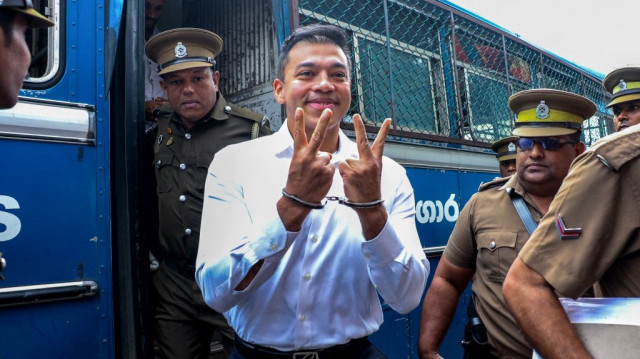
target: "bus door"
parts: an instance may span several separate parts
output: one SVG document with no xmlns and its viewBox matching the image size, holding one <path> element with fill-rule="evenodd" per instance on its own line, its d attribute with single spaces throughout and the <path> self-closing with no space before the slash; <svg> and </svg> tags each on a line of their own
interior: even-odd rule
<svg viewBox="0 0 640 359">
<path fill-rule="evenodd" d="M 109 115 L 104 70 L 104 28 L 105 10 L 93 1 L 33 0 L 34 5 L 39 12 L 51 16 L 57 25 L 48 29 L 29 29 L 27 37 L 32 53 L 32 63 L 18 105 L 12 109 L 0 111 L 0 246 L 6 264 L 0 287 L 0 358 L 114 358 L 113 317 L 109 191 Z"/>
</svg>

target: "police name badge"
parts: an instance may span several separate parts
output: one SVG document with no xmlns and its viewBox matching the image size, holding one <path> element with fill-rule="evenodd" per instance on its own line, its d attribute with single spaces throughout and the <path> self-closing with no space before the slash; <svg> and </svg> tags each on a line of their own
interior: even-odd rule
<svg viewBox="0 0 640 359">
<path fill-rule="evenodd" d="M 187 48 L 181 43 L 183 42 L 178 42 L 174 49 L 175 57 L 178 58 L 183 58 L 187 56 Z"/>
<path fill-rule="evenodd" d="M 545 103 L 545 101 L 541 101 L 539 105 L 536 108 L 536 117 L 539 119 L 545 119 L 549 117 L 549 108 Z"/>
</svg>

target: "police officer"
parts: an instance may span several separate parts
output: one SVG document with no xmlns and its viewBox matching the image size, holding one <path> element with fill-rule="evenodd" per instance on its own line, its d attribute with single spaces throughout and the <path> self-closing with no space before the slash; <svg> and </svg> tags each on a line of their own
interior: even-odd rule
<svg viewBox="0 0 640 359">
<path fill-rule="evenodd" d="M 517 116 L 516 128 L 512 133 L 517 136 L 516 174 L 510 177 L 498 179 L 481 186 L 464 207 L 455 225 L 426 296 L 423 306 L 419 346 L 421 358 L 439 358 L 438 348 L 446 333 L 461 294 L 475 274 L 472 286 L 473 295 L 469 312 L 481 320 L 486 330 L 479 326 L 470 327 L 468 332 L 474 334 L 466 338 L 475 350 L 465 350 L 466 358 L 531 358 L 532 350 L 506 307 L 502 294 L 502 283 L 512 262 L 529 237 L 530 231 L 547 211 L 552 200 L 568 171 L 572 160 L 584 151 L 585 145 L 580 140 L 582 122 L 594 114 L 596 107 L 591 101 L 581 96 L 562 91 L 547 89 L 535 89 L 518 92 L 509 98 L 509 106 Z M 516 205 L 522 212 L 521 216 Z"/>
<path fill-rule="evenodd" d="M 545 217 L 510 269 L 503 288 L 507 304 L 537 352 L 545 358 L 590 358 L 554 294 L 554 291 L 575 299 L 596 281 L 604 297 L 640 297 L 640 192 L 637 187 L 640 176 L 640 126 L 633 126 L 602 139 L 589 148 L 583 155 L 577 158 Z M 628 106 L 640 98 L 638 70 L 622 69 L 607 76 L 605 83 L 608 89 L 614 82 L 612 107 L 618 105 Z M 626 116 L 623 109 L 616 117 Z"/>
<path fill-rule="evenodd" d="M 612 109 L 614 114 L 614 125 L 616 131 L 621 131 L 629 127 L 640 123 L 640 67 L 625 67 L 613 71 L 604 78 L 603 85 L 608 92 L 612 94 L 612 100 L 606 107 Z"/>
<path fill-rule="evenodd" d="M 205 304 L 194 278 L 194 266 L 198 248 L 204 188 L 208 167 L 216 152 L 228 145 L 271 133 L 268 122 L 265 117 L 227 102 L 218 89 L 220 73 L 214 69 L 215 59 L 222 49 L 223 42 L 219 36 L 209 31 L 192 28 L 181 28 L 162 32 L 154 36 L 147 42 L 145 50 L 148 57 L 159 64 L 158 70 L 169 104 L 160 108 L 154 150 L 159 208 L 159 239 L 161 264 L 153 279 L 158 299 L 154 316 L 158 342 L 162 356 L 168 358 L 205 358 L 209 355 L 211 339 L 215 329 L 220 332 L 226 354 L 232 351 L 234 334 L 222 315 L 214 311 Z"/>
<path fill-rule="evenodd" d="M 515 140 L 518 138 L 514 136 L 509 136 L 496 141 L 491 145 L 491 149 L 496 153 L 496 157 L 499 163 L 499 168 L 501 177 L 507 177 L 513 175 L 516 171 L 516 166 L 515 162 L 516 156 L 516 147 Z"/>
<path fill-rule="evenodd" d="M 31 61 L 31 54 L 25 36 L 27 28 L 36 28 L 54 26 L 53 22 L 35 10 L 31 0 L 1 0 L 0 5 L 0 109 L 12 108 L 17 103 L 19 91 L 27 74 L 28 68 Z"/>
</svg>

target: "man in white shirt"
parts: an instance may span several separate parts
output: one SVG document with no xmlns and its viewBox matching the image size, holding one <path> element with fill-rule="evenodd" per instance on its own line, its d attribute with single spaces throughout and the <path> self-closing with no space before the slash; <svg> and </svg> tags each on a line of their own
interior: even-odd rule
<svg viewBox="0 0 640 359">
<path fill-rule="evenodd" d="M 370 147 L 360 115 L 352 115 L 357 142 L 350 141 L 338 126 L 350 107 L 350 64 L 345 31 L 333 26 L 316 25 L 298 29 L 283 43 L 274 88 L 275 99 L 285 106 L 287 119 L 275 135 L 224 148 L 213 158 L 206 183 L 199 249 L 196 264 L 196 280 L 208 305 L 223 313 L 238 335 L 232 358 L 291 358 L 303 351 L 316 358 L 385 358 L 366 338 L 379 329 L 383 319 L 378 293 L 398 313 L 408 313 L 419 304 L 429 272 L 429 264 L 422 249 L 416 229 L 413 191 L 403 167 L 381 154 L 391 121 L 384 120 L 374 144 Z"/>
</svg>

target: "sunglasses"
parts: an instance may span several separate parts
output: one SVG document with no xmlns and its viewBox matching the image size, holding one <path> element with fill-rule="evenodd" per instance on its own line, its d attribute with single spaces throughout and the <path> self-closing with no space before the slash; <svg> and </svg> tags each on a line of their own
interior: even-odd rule
<svg viewBox="0 0 640 359">
<path fill-rule="evenodd" d="M 574 141 L 561 139 L 556 137 L 545 137 L 535 138 L 519 137 L 515 142 L 518 147 L 522 150 L 526 151 L 530 150 L 534 147 L 535 143 L 539 143 L 542 148 L 546 150 L 554 151 L 567 144 L 575 144 L 580 141 Z"/>
</svg>

